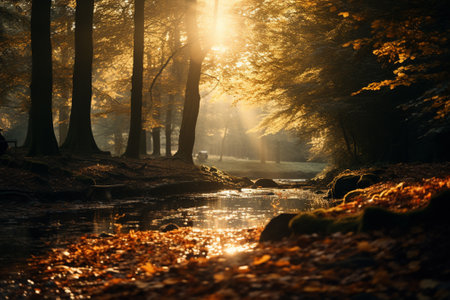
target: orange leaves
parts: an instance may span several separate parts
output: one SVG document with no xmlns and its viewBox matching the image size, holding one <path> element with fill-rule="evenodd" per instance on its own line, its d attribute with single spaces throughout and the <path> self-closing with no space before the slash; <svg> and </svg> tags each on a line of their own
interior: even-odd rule
<svg viewBox="0 0 450 300">
<path fill-rule="evenodd" d="M 434 194 L 445 189 L 450 188 L 450 176 L 441 178 L 439 177 L 434 177 L 417 182 L 411 183 L 401 182 L 396 184 L 392 183 L 385 183 L 372 186 L 361 191 L 358 195 L 353 198 L 347 199 L 347 203 L 342 204 L 334 208 L 334 210 L 340 212 L 345 211 L 349 213 L 353 213 L 359 211 L 368 206 L 381 206 L 400 211 L 404 211 L 407 209 L 413 209 L 425 206 Z"/>
<path fill-rule="evenodd" d="M 145 271 L 146 275 L 150 276 L 154 274 L 158 271 L 158 268 L 156 266 L 149 262 L 146 263 L 139 268 Z"/>
<path fill-rule="evenodd" d="M 271 258 L 271 256 L 266 254 L 261 257 L 255 257 L 254 261 L 253 262 L 254 265 L 258 265 L 263 264 L 270 260 Z"/>
</svg>

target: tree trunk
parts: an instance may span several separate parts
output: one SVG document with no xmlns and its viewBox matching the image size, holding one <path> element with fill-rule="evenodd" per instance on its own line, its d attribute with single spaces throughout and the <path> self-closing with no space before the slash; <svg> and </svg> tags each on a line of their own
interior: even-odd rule
<svg viewBox="0 0 450 300">
<path fill-rule="evenodd" d="M 59 114 L 59 141 L 61 146 L 65 140 L 67 136 L 69 126 L 70 110 L 69 106 L 67 105 L 69 100 L 70 94 L 70 88 L 64 88 L 62 92 L 62 102 L 58 108 Z M 63 51 L 62 55 L 62 64 L 66 67 L 69 63 L 69 55 L 70 55 L 68 47 L 63 47 L 62 50 Z M 67 38 L 70 39 L 72 22 L 68 20 L 66 23 Z M 69 82 L 66 83 L 69 85 Z"/>
<path fill-rule="evenodd" d="M 155 90 L 155 96 L 151 98 L 153 99 L 152 107 L 153 117 L 156 122 L 159 124 L 152 128 L 152 135 L 153 145 L 152 143 L 153 149 L 152 156 L 160 157 L 161 153 L 160 149 L 161 145 L 161 140 L 160 142 L 161 136 L 161 129 L 159 125 L 160 121 L 161 99 L 161 95 L 160 91 L 158 87 L 156 87 Z"/>
<path fill-rule="evenodd" d="M 153 148 L 152 156 L 160 157 L 159 156 L 161 155 L 160 146 L 161 148 L 160 135 L 161 137 L 160 131 L 161 133 L 160 127 L 156 127 L 152 129 Z"/>
<path fill-rule="evenodd" d="M 114 153 L 116 156 L 120 156 L 122 154 L 123 148 L 123 139 L 121 130 L 116 127 L 115 131 L 114 132 Z"/>
<path fill-rule="evenodd" d="M 143 62 L 144 40 L 144 0 L 135 0 L 134 19 L 134 39 L 133 62 L 132 89 L 131 92 L 131 109 L 130 128 L 127 149 L 124 155 L 128 157 L 139 158 L 140 142 L 142 131 L 142 99 L 143 77 Z"/>
<path fill-rule="evenodd" d="M 72 104 L 68 134 L 62 148 L 71 152 L 84 154 L 101 153 L 94 139 L 91 124 L 91 109 L 92 87 L 92 74 L 93 42 L 92 36 L 93 28 L 93 20 L 94 0 L 76 0 L 75 25 L 75 57 L 73 79 Z"/>
<path fill-rule="evenodd" d="M 223 137 L 221 143 L 220 156 L 219 161 L 221 162 L 223 158 L 223 154 L 224 150 L 225 140 L 227 135 L 228 129 L 228 120 L 225 128 Z"/>
<path fill-rule="evenodd" d="M 31 104 L 29 122 L 30 120 L 30 146 L 28 155 L 32 156 L 41 155 L 54 155 L 59 153 L 57 141 L 54 132 L 52 116 L 52 55 L 50 35 L 50 16 L 51 0 L 32 0 L 31 30 L 32 66 L 31 95 Z"/>
<path fill-rule="evenodd" d="M 202 64 L 206 53 L 201 48 L 199 39 L 196 13 L 197 7 L 197 0 L 186 0 L 187 9 L 186 16 L 186 21 L 188 40 L 190 47 L 190 57 L 188 75 L 185 93 L 185 99 L 179 138 L 179 147 L 175 157 L 182 159 L 193 164 L 192 154 L 195 140 L 195 130 L 198 117 L 200 102 L 199 86 Z"/>
<path fill-rule="evenodd" d="M 175 98 L 173 94 L 170 94 L 169 97 L 166 110 L 165 127 L 165 142 L 166 140 L 165 153 L 166 157 L 171 157 L 172 155 L 171 151 L 172 147 L 172 142 L 171 138 L 172 132 L 172 119 L 174 102 Z"/>
<path fill-rule="evenodd" d="M 281 162 L 281 156 L 280 141 L 278 140 L 276 140 L 275 149 L 275 162 L 278 164 L 282 163 Z"/>
<path fill-rule="evenodd" d="M 142 129 L 141 131 L 140 146 L 140 150 L 139 148 L 140 155 L 147 155 L 147 131 L 144 129 Z"/>
</svg>

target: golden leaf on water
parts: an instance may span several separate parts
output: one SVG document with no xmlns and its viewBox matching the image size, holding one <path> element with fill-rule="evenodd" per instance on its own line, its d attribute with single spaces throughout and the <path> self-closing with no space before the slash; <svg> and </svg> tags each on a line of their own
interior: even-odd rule
<svg viewBox="0 0 450 300">
<path fill-rule="evenodd" d="M 256 257 L 253 262 L 254 265 L 259 265 L 265 263 L 271 259 L 271 256 L 267 254 L 266 254 L 261 257 Z"/>
<path fill-rule="evenodd" d="M 147 263 L 141 266 L 141 269 L 145 271 L 147 275 L 151 275 L 157 272 L 157 268 L 152 263 L 148 262 Z"/>
</svg>

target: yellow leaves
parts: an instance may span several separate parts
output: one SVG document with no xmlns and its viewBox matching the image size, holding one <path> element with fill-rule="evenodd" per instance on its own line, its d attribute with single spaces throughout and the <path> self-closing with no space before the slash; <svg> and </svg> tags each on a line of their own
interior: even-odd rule
<svg viewBox="0 0 450 300">
<path fill-rule="evenodd" d="M 261 257 L 255 257 L 254 261 L 253 262 L 254 265 L 258 265 L 263 264 L 267 262 L 271 259 L 271 256 L 266 254 Z"/>
<path fill-rule="evenodd" d="M 343 17 L 344 18 L 350 17 L 348 16 L 350 15 L 349 12 L 340 12 L 338 15 Z"/>
<path fill-rule="evenodd" d="M 147 263 L 141 266 L 140 268 L 145 271 L 146 274 L 150 276 L 157 272 L 158 270 L 158 268 L 156 266 L 149 262 L 147 262 Z"/>
</svg>

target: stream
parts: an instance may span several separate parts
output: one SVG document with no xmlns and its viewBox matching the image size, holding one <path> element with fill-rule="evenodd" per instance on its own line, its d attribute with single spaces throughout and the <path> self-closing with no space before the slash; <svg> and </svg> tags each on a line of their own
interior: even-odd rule
<svg viewBox="0 0 450 300">
<path fill-rule="evenodd" d="M 173 223 L 179 226 L 189 226 L 199 229 L 238 229 L 264 226 L 272 217 L 284 212 L 299 212 L 327 206 L 327 201 L 323 199 L 324 195 L 301 189 L 243 189 L 240 191 L 230 190 L 204 194 L 192 194 L 163 197 L 114 200 L 110 202 L 101 202 L 89 203 L 80 201 L 76 202 L 57 201 L 51 202 L 36 202 L 0 201 L 0 276 L 18 271 L 29 256 L 42 254 L 49 249 L 60 247 L 86 234 L 103 234 L 113 233 L 117 228 L 115 224 L 120 224 L 122 233 L 131 230 L 157 230 L 164 224 Z"/>
</svg>

